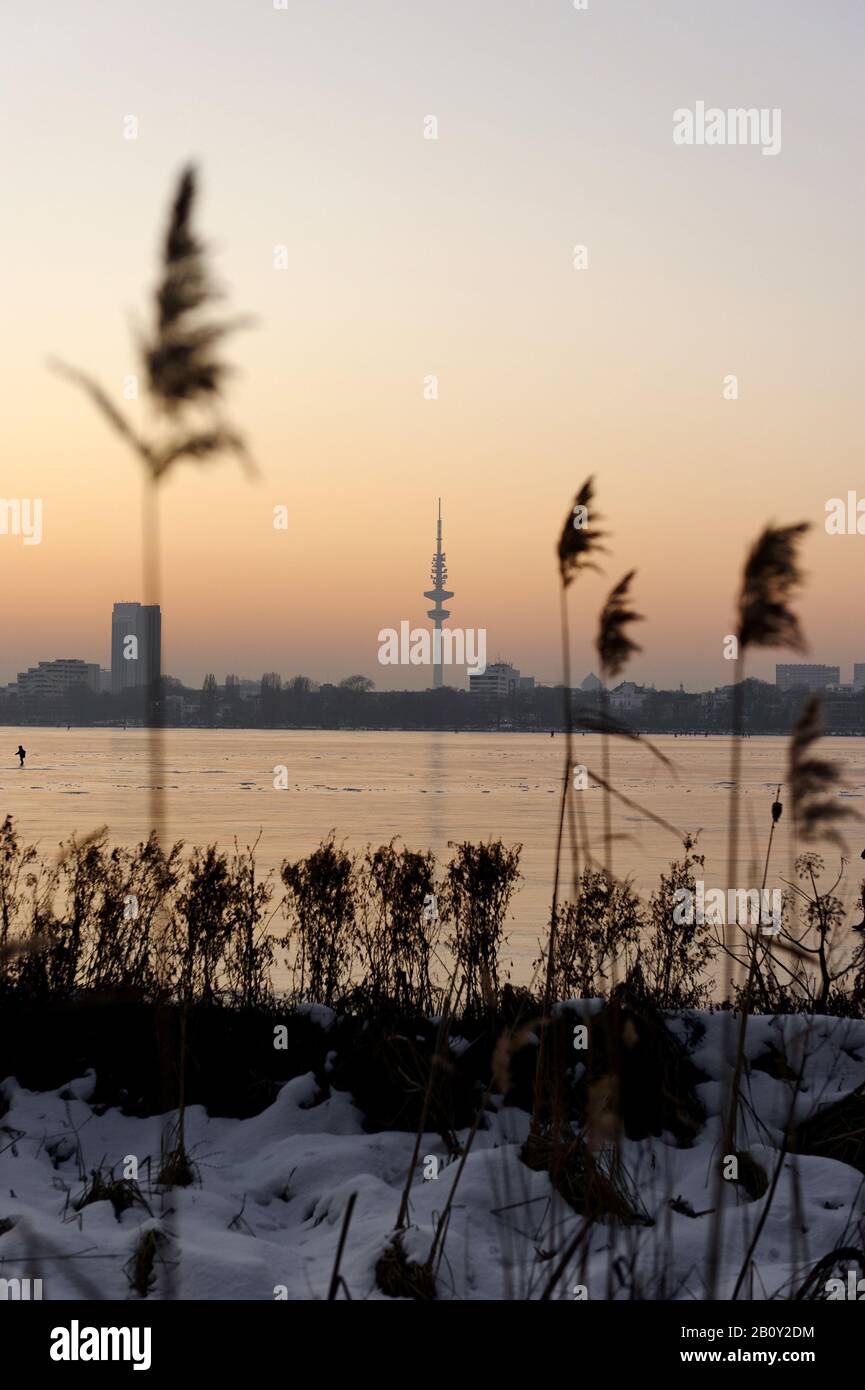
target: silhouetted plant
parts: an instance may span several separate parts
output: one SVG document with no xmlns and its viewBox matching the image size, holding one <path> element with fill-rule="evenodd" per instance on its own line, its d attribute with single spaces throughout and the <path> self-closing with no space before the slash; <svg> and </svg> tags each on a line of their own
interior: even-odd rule
<svg viewBox="0 0 865 1390">
<path fill-rule="evenodd" d="M 854 969 L 854 962 L 837 963 L 832 934 L 844 922 L 844 905 L 834 892 L 843 877 L 843 865 L 831 887 L 821 893 L 818 883 L 825 869 L 825 862 L 821 856 L 811 851 L 798 856 L 795 862 L 796 876 L 810 891 L 791 885 L 803 916 L 805 930 L 800 934 L 790 929 L 782 932 L 780 946 L 788 945 L 798 959 L 799 967 L 791 977 L 815 1013 L 825 1014 L 833 986 Z M 819 987 L 811 987 L 811 973 L 804 965 L 809 955 L 815 957 L 819 976 Z"/>
<path fill-rule="evenodd" d="M 39 860 L 26 877 L 27 892 L 23 914 L 24 928 L 23 943 L 26 948 L 14 963 L 13 968 L 17 989 L 26 997 L 61 996 L 66 987 L 68 968 L 65 934 L 54 916 L 54 897 L 57 886 L 57 869 Z"/>
<path fill-rule="evenodd" d="M 77 981 L 82 988 L 133 991 L 154 1000 L 171 987 L 158 957 L 159 924 L 177 880 L 182 843 L 176 843 L 166 856 L 154 833 L 133 849 L 116 847 L 109 852 L 103 838 L 84 862 L 79 852 L 78 875 L 85 864 L 92 878 L 90 902 L 77 969 Z"/>
<path fill-rule="evenodd" d="M 798 618 L 790 606 L 791 599 L 803 580 L 798 554 L 800 544 L 809 528 L 808 522 L 783 527 L 766 526 L 752 546 L 745 561 L 737 607 L 736 652 L 732 708 L 731 782 L 727 856 L 727 886 L 737 885 L 743 720 L 743 684 L 747 654 L 750 649 L 785 646 L 801 652 L 805 645 Z M 723 1224 L 722 1173 L 719 1165 L 715 1170 L 713 1199 L 715 1204 L 708 1274 L 708 1297 L 716 1298 Z M 726 931 L 722 929 L 721 944 L 728 964 L 725 995 L 733 994 L 733 979 L 729 965 L 735 958 Z M 731 1103 L 727 1108 L 728 1115 L 734 1115 L 736 1106 L 735 1087 L 731 1080 Z M 728 1150 L 733 1146 L 733 1136 L 727 1127 L 724 1140 Z M 730 1075 L 735 1078 L 741 1066 L 741 1057 Z M 739 1051 L 741 1055 L 744 1033 L 740 1026 Z"/>
<path fill-rule="evenodd" d="M 845 996 L 833 1001 L 836 1005 L 835 1011 L 842 1012 L 851 1002 L 860 1017 L 865 1016 L 865 937 L 861 927 L 857 927 L 857 943 L 854 949 L 851 965 L 852 981 L 849 999 Z M 865 884 L 862 884 L 860 902 L 863 912 L 865 912 Z"/>
<path fill-rule="evenodd" d="M 188 1006 L 194 1002 L 213 1003 L 218 987 L 219 964 L 228 946 L 235 920 L 236 884 L 232 879 L 226 857 L 212 845 L 204 849 L 195 849 L 187 863 L 171 921 L 172 955 L 176 972 L 176 988 L 182 1003 Z"/>
<path fill-rule="evenodd" d="M 794 728 L 789 745 L 789 769 L 788 776 L 794 825 L 801 839 L 808 843 L 820 838 L 836 844 L 843 852 L 845 844 L 837 823 L 846 819 L 862 819 L 852 806 L 839 802 L 837 794 L 843 785 L 839 768 L 828 760 L 814 756 L 811 750 L 822 734 L 820 698 L 812 695 L 805 706 Z"/>
<path fill-rule="evenodd" d="M 256 855 L 257 842 L 243 852 L 236 846 L 229 868 L 232 893 L 232 923 L 226 942 L 226 975 L 234 1004 L 247 1009 L 267 1007 L 272 997 L 271 975 L 274 958 L 273 944 L 268 930 L 269 918 L 262 926 L 262 920 L 273 894 L 272 874 L 268 873 L 262 880 L 257 879 Z"/>
<path fill-rule="evenodd" d="M 646 939 L 641 956 L 641 968 L 646 987 L 657 1007 L 671 1009 L 704 1007 L 710 998 L 714 982 L 706 978 L 706 971 L 712 960 L 715 948 L 710 925 L 697 922 L 697 912 L 686 914 L 675 909 L 682 903 L 681 893 L 689 892 L 693 904 L 697 876 L 703 871 L 704 855 L 695 852 L 696 838 L 688 834 L 683 842 L 684 856 L 670 865 L 669 873 L 661 875 L 658 889 L 653 892 L 648 902 Z"/>
<path fill-rule="evenodd" d="M 543 1012 L 548 1018 L 553 998 L 561 858 L 566 811 L 570 811 L 569 822 L 572 858 L 572 875 L 575 892 L 580 870 L 573 802 L 572 775 L 573 754 L 572 749 L 573 717 L 571 691 L 570 639 L 567 594 L 570 584 L 582 571 L 598 569 L 595 557 L 603 552 L 604 532 L 598 530 L 599 517 L 593 512 L 594 484 L 591 475 L 576 494 L 560 534 L 556 549 L 559 571 L 559 603 L 562 657 L 565 730 L 565 754 L 556 838 L 553 885 L 544 987 Z M 543 1075 L 547 1066 L 545 1031 L 541 1036 L 538 1072 Z M 533 1131 L 537 1128 L 538 1111 L 536 1103 L 532 1118 Z M 536 1102 L 542 1087 L 536 1087 Z"/>
<path fill-rule="evenodd" d="M 13 957 L 13 951 L 20 928 L 19 915 L 25 900 L 24 890 L 27 877 L 37 857 L 36 847 L 22 845 L 11 816 L 7 815 L 0 827 L 0 991 L 7 987 L 9 979 L 8 971 Z"/>
<path fill-rule="evenodd" d="M 405 848 L 398 851 L 392 842 L 366 854 L 363 869 L 364 898 L 357 928 L 357 944 L 363 976 L 361 989 L 363 996 L 376 1006 L 387 1000 L 405 1012 L 430 1013 L 434 1006 L 434 990 L 430 974 L 431 954 L 440 934 L 441 923 L 435 879 L 435 858 L 431 852 L 418 853 Z"/>
<path fill-rule="evenodd" d="M 54 950 L 58 965 L 63 961 L 61 990 L 70 994 L 75 985 L 88 932 L 95 919 L 98 900 L 104 885 L 104 864 L 103 855 L 106 839 L 104 833 L 80 845 L 73 836 L 61 853 L 58 869 L 58 889 L 64 900 L 61 917 L 55 917 L 54 930 L 57 940 Z"/>
<path fill-rule="evenodd" d="M 566 901 L 559 905 L 556 930 L 557 946 L 553 985 L 555 999 L 600 997 L 608 994 L 619 968 L 626 974 L 636 957 L 643 923 L 641 905 L 630 885 L 610 878 L 604 869 L 585 867 L 580 875 L 578 903 Z M 533 963 L 536 970 L 544 964 L 542 957 Z"/>
<path fill-rule="evenodd" d="M 631 570 L 610 592 L 600 615 L 596 646 L 603 675 L 607 679 L 613 679 L 621 673 L 631 655 L 642 650 L 625 632 L 625 627 L 634 622 L 644 620 L 642 615 L 628 608 L 629 595 L 628 591 L 636 572 Z"/>
<path fill-rule="evenodd" d="M 809 529 L 809 523 L 799 523 L 785 527 L 767 526 L 752 546 L 745 563 L 737 609 L 737 643 L 733 695 L 733 740 L 731 756 L 731 804 L 728 839 L 728 884 L 732 886 L 737 882 L 739 789 L 741 773 L 742 695 L 746 654 L 750 648 L 783 647 L 799 652 L 804 650 L 805 644 L 798 618 L 790 606 L 791 598 L 803 581 L 798 556 L 799 545 Z"/>
<path fill-rule="evenodd" d="M 268 1008 L 272 997 L 275 938 L 270 937 L 271 874 L 258 879 L 254 845 L 228 856 L 210 846 L 181 861 L 181 842 L 164 854 L 155 835 L 134 847 L 108 847 L 104 833 L 66 843 L 52 863 L 21 842 L 9 818 L 0 827 L 0 918 L 6 939 L 0 950 L 0 984 L 8 997 L 62 1000 L 81 990 L 129 993 L 149 1002 Z M 521 846 L 507 851 L 500 842 L 458 845 L 441 883 L 436 883 L 434 855 L 387 845 L 368 851 L 361 865 L 329 837 L 311 856 L 282 868 L 289 933 L 280 943 L 289 950 L 298 993 L 307 999 L 371 1011 L 390 1002 L 402 1014 L 439 1012 L 442 998 L 433 963 L 445 927 L 454 960 L 453 997 L 466 1000 L 471 1011 L 493 1008 L 500 992 L 505 917 L 518 880 Z M 609 995 L 612 975 L 639 965 L 647 992 L 659 1008 L 706 1007 L 715 987 L 709 975 L 715 950 L 731 953 L 750 978 L 732 997 L 738 1007 L 780 1013 L 810 1011 L 861 1014 L 865 1005 L 865 944 L 857 924 L 853 944 L 838 929 L 845 914 L 837 889 L 844 869 L 826 889 L 822 888 L 823 861 L 811 852 L 797 859 L 798 882 L 787 885 L 778 933 L 765 933 L 762 916 L 728 944 L 707 911 L 705 923 L 674 911 L 681 888 L 694 894 L 704 860 L 688 835 L 683 858 L 672 864 L 647 902 L 642 903 L 629 884 L 610 879 L 599 866 L 588 866 L 579 877 L 579 902 L 560 902 L 556 933 L 561 945 L 552 984 L 554 998 Z"/>
<path fill-rule="evenodd" d="M 592 514 L 594 495 L 594 479 L 589 477 L 576 494 L 571 509 L 566 518 L 557 546 L 561 586 L 565 590 L 579 574 L 586 570 L 598 570 L 594 557 L 604 551 L 600 543 L 605 537 L 605 533 L 597 529 L 597 523 L 600 518 Z"/>
<path fill-rule="evenodd" d="M 486 843 L 449 843 L 457 851 L 447 866 L 445 895 L 455 930 L 448 943 L 456 961 L 455 989 L 464 1000 L 467 1012 L 497 1008 L 500 985 L 498 956 L 503 939 L 504 919 L 519 877 L 520 844 L 508 850 L 499 839 Z"/>
<path fill-rule="evenodd" d="M 335 845 L 334 833 L 309 856 L 292 864 L 285 862 L 280 872 L 286 891 L 285 903 L 290 929 L 280 944 L 294 953 L 289 959 L 298 993 L 307 1000 L 333 1006 L 345 994 L 350 980 L 356 899 L 355 862 L 353 856 Z"/>
<path fill-rule="evenodd" d="M 604 722 L 609 720 L 609 682 L 621 673 L 630 656 L 641 650 L 624 631 L 631 623 L 643 620 L 643 616 L 628 607 L 630 586 L 636 571 L 630 571 L 611 591 L 600 614 L 596 648 L 599 659 L 603 684 L 602 703 Z M 608 874 L 612 874 L 611 789 L 609 732 L 604 728 L 601 735 L 604 823 L 604 865 Z"/>
<path fill-rule="evenodd" d="M 155 290 L 152 327 L 137 343 L 145 374 L 147 400 L 155 427 L 149 437 L 139 433 L 100 385 L 82 370 L 54 361 L 53 368 L 82 388 L 143 465 L 150 488 L 146 491 L 143 521 L 145 592 L 154 605 L 160 602 L 158 484 L 179 460 L 208 461 L 226 452 L 234 453 L 249 471 L 253 467 L 242 437 L 217 414 L 228 367 L 216 353 L 224 338 L 242 323 L 241 319 L 222 323 L 206 318 L 206 310 L 220 296 L 207 267 L 204 247 L 192 228 L 197 192 L 197 172 L 191 165 L 180 173 L 163 243 L 160 278 Z M 159 832 L 162 821 L 162 790 L 159 692 L 151 689 L 151 828 Z"/>
</svg>

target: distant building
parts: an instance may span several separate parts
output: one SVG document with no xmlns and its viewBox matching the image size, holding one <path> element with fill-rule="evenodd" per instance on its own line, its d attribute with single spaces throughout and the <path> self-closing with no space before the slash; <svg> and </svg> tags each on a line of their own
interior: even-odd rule
<svg viewBox="0 0 865 1390">
<path fill-rule="evenodd" d="M 241 678 L 237 688 L 241 699 L 246 700 L 252 700 L 257 699 L 260 694 L 261 682 L 260 678 L 256 680 L 245 678 Z"/>
<path fill-rule="evenodd" d="M 865 663 L 855 663 L 853 667 L 853 686 L 855 690 L 860 690 L 865 689 Z"/>
<path fill-rule="evenodd" d="M 776 686 L 780 691 L 802 690 L 813 692 L 824 691 L 828 686 L 840 684 L 840 666 L 834 666 L 798 663 L 799 664 L 776 664 Z"/>
<path fill-rule="evenodd" d="M 112 615 L 111 646 L 111 689 L 116 695 L 129 688 L 150 687 L 159 680 L 161 673 L 161 611 L 158 605 L 142 605 L 136 602 L 114 603 Z"/>
<path fill-rule="evenodd" d="M 602 682 L 593 671 L 585 677 L 580 686 L 580 690 L 587 693 L 600 691 L 604 688 Z"/>
<path fill-rule="evenodd" d="M 630 681 L 621 683 L 609 693 L 609 703 L 612 713 L 621 713 L 637 711 L 641 708 L 646 698 L 646 692 L 644 688 Z"/>
<path fill-rule="evenodd" d="M 187 705 L 185 699 L 179 695 L 172 694 L 165 697 L 164 704 L 165 720 L 168 724 L 175 725 L 179 725 L 183 722 L 186 712 Z"/>
<path fill-rule="evenodd" d="M 472 695 L 503 699 L 520 689 L 522 679 L 518 670 L 508 663 L 502 662 L 495 662 L 487 665 L 483 674 L 469 675 L 469 690 Z"/>
<path fill-rule="evenodd" d="M 63 697 L 75 686 L 97 691 L 100 673 L 98 664 L 85 662 L 79 659 L 66 658 L 40 662 L 38 665 L 18 674 L 17 681 L 17 692 L 22 699 L 49 699 Z"/>
</svg>

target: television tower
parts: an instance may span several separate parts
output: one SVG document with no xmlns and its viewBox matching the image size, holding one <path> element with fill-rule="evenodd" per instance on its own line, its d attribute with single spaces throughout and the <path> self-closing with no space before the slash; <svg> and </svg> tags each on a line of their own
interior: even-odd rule
<svg viewBox="0 0 865 1390">
<path fill-rule="evenodd" d="M 436 549 L 432 559 L 430 575 L 433 586 L 431 590 L 424 592 L 424 596 L 434 602 L 435 606 L 426 613 L 433 622 L 434 629 L 433 638 L 433 688 L 438 689 L 444 686 L 441 641 L 440 635 L 443 620 L 450 616 L 450 612 L 442 606 L 444 600 L 451 599 L 455 594 L 445 588 L 448 578 L 445 554 L 442 549 L 441 499 L 439 497 L 436 542 Z"/>
</svg>

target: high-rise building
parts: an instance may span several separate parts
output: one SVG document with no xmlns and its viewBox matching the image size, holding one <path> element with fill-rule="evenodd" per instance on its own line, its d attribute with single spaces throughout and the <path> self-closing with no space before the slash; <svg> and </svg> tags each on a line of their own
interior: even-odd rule
<svg viewBox="0 0 865 1390">
<path fill-rule="evenodd" d="M 161 611 L 158 605 L 145 605 L 135 602 L 121 602 L 113 605 L 111 639 L 111 662 L 112 692 L 116 694 L 131 688 L 153 688 L 161 675 Z"/>
<path fill-rule="evenodd" d="M 833 666 L 801 663 L 776 665 L 776 686 L 780 691 L 801 690 L 812 692 L 824 691 L 829 685 L 838 685 L 840 681 L 840 666 Z"/>
<path fill-rule="evenodd" d="M 865 689 L 865 662 L 861 663 L 854 663 L 853 670 L 853 684 L 854 690 L 860 690 Z"/>
<path fill-rule="evenodd" d="M 443 686 L 442 640 L 440 635 L 444 619 L 450 617 L 450 612 L 443 607 L 443 602 L 455 596 L 452 591 L 447 591 L 445 587 L 448 578 L 445 554 L 442 549 L 441 499 L 438 500 L 438 512 L 436 548 L 432 560 L 430 576 L 433 586 L 432 590 L 424 592 L 424 596 L 433 601 L 435 606 L 426 613 L 433 622 L 433 688 L 437 689 Z"/>
</svg>

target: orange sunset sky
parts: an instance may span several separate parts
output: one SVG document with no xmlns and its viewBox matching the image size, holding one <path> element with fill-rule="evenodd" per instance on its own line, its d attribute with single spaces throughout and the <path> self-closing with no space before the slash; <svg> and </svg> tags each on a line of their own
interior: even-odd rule
<svg viewBox="0 0 865 1390">
<path fill-rule="evenodd" d="M 137 368 L 129 327 L 146 319 L 171 183 L 187 158 L 201 166 L 199 218 L 231 311 L 252 314 L 256 326 L 230 339 L 229 415 L 246 434 L 262 476 L 250 483 L 233 462 L 179 468 L 162 489 L 164 671 L 199 686 L 205 672 L 256 677 L 266 668 L 331 681 L 361 671 L 383 688 L 426 685 L 428 672 L 377 664 L 378 629 L 424 620 L 437 497 L 442 496 L 454 626 L 487 628 L 487 651 L 546 681 L 560 675 L 555 540 L 576 488 L 592 472 L 611 541 L 604 572 L 572 588 L 575 679 L 593 667 L 594 618 L 607 588 L 633 567 L 642 647 L 628 674 L 642 681 L 700 689 L 732 679 L 721 654 L 744 550 L 765 521 L 813 521 L 804 556 L 810 583 L 800 606 L 814 661 L 865 661 L 865 537 L 825 534 L 825 503 L 854 489 L 865 498 L 861 60 L 865 11 L 857 0 L 664 0 L 593 0 L 580 12 L 567 0 L 354 0 L 183 0 L 42 2 L 8 7 L 2 21 L 4 391 L 2 497 L 43 499 L 44 537 L 37 547 L 0 535 L 3 604 L 0 682 L 39 660 L 68 655 L 108 665 L 111 603 L 141 597 L 141 478 L 131 457 L 80 393 L 45 369 L 51 353 L 89 369 L 122 404 L 123 378 Z M 781 108 L 783 148 L 674 146 L 673 110 L 696 105 Z M 751 673 L 772 677 L 777 652 L 755 657 Z M 288 531 L 273 529 L 273 507 L 288 507 Z M 738 376 L 739 400 L 723 399 L 726 375 Z M 588 247 L 588 269 L 573 269 L 574 245 Z M 439 399 L 423 399 L 424 377 L 437 375 Z M 287 246 L 288 269 L 274 269 L 274 247 Z M 427 115 L 438 119 L 438 140 L 423 139 Z M 123 138 L 126 116 L 137 117 L 138 139 Z"/>
</svg>

